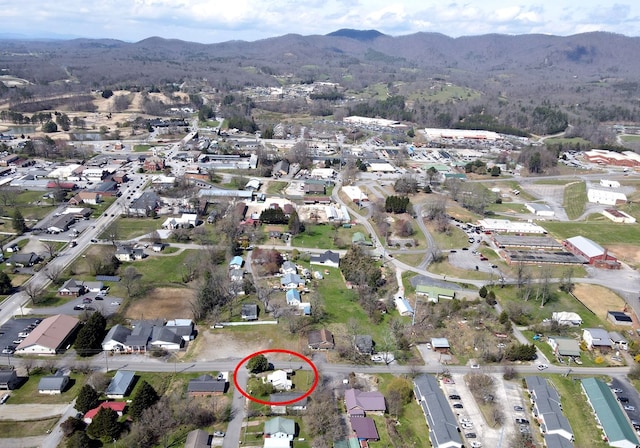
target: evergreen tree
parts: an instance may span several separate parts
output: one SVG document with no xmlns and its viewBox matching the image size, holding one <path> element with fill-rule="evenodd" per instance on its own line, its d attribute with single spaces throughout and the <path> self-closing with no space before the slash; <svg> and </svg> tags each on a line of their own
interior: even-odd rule
<svg viewBox="0 0 640 448">
<path fill-rule="evenodd" d="M 84 431 L 75 431 L 69 438 L 65 446 L 67 448 L 91 448 L 92 444 L 91 440 Z"/>
<path fill-rule="evenodd" d="M 137 420 L 142 414 L 144 410 L 152 406 L 159 400 L 159 396 L 153 387 L 145 381 L 143 381 L 135 396 L 134 395 L 130 409 L 130 413 L 134 420 Z"/>
<path fill-rule="evenodd" d="M 84 414 L 88 411 L 97 407 L 100 403 L 99 396 L 96 390 L 89 384 L 85 384 L 80 390 L 76 400 L 75 409 Z"/>
<path fill-rule="evenodd" d="M 118 416 L 116 412 L 109 408 L 101 408 L 93 419 L 91 423 L 87 428 L 87 434 L 92 438 L 110 442 L 118 437 L 121 431 L 121 427 L 118 421 Z"/>
<path fill-rule="evenodd" d="M 20 235 L 21 235 L 26 232 L 27 228 L 24 218 L 19 209 L 16 208 L 16 209 L 13 215 L 13 229 Z"/>
<path fill-rule="evenodd" d="M 106 320 L 100 312 L 94 312 L 78 333 L 75 344 L 76 351 L 81 356 L 90 356 L 100 352 L 102 339 L 103 339 L 106 327 Z"/>
<path fill-rule="evenodd" d="M 269 367 L 269 363 L 267 359 L 264 355 L 258 355 L 251 358 L 247 363 L 247 369 L 252 373 L 258 373 L 266 371 Z"/>
<path fill-rule="evenodd" d="M 0 271 L 0 294 L 5 295 L 7 295 L 11 293 L 13 289 L 12 283 L 10 278 L 6 272 L 2 271 Z"/>
<path fill-rule="evenodd" d="M 304 232 L 304 226 L 300 221 L 298 213 L 295 210 L 291 213 L 288 224 L 288 229 L 291 234 L 294 235 Z"/>
</svg>

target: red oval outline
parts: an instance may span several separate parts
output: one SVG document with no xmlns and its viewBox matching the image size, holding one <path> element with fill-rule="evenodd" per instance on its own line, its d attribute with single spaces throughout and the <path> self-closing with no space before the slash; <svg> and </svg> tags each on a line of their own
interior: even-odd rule
<svg viewBox="0 0 640 448">
<path fill-rule="evenodd" d="M 285 406 L 299 401 L 310 396 L 318 385 L 319 379 L 319 373 L 317 368 L 312 361 L 300 353 L 284 349 L 268 349 L 256 352 L 249 355 L 240 361 L 234 370 L 233 377 L 234 384 L 237 390 L 245 397 L 250 400 L 261 404 L 273 406 Z M 240 368 L 250 359 L 254 357 L 266 353 L 283 353 L 295 356 L 303 360 L 311 367 L 314 374 L 314 382 L 308 391 L 300 397 L 295 399 L 281 402 L 273 402 L 257 399 L 249 394 L 238 384 L 237 375 Z"/>
</svg>

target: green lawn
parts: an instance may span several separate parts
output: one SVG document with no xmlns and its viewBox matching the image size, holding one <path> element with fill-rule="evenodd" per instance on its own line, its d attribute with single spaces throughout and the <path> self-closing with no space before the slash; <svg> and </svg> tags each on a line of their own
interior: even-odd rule
<svg viewBox="0 0 640 448">
<path fill-rule="evenodd" d="M 587 199 L 586 185 L 583 181 L 572 183 L 566 186 L 564 192 L 564 207 L 568 218 L 572 220 L 580 217 L 584 210 Z"/>
<path fill-rule="evenodd" d="M 19 421 L 0 421 L 0 438 L 21 438 L 35 436 L 43 436 L 53 429 L 58 421 L 58 417 L 54 417 L 40 420 Z"/>
<path fill-rule="evenodd" d="M 639 142 L 640 140 L 640 136 L 638 135 L 623 135 L 620 137 L 622 141 L 627 142 Z"/>
<path fill-rule="evenodd" d="M 306 224 L 304 232 L 295 236 L 292 241 L 292 246 L 303 248 L 336 249 L 347 249 L 351 244 L 351 239 L 354 233 L 361 232 L 365 234 L 365 238 L 370 241 L 369 236 L 365 228 L 359 225 L 352 226 L 349 228 L 324 224 Z"/>
<path fill-rule="evenodd" d="M 59 404 L 70 403 L 77 395 L 85 381 L 85 376 L 71 373 L 70 376 L 70 382 L 68 387 L 62 394 L 56 395 L 47 395 L 38 393 L 38 386 L 40 379 L 44 376 L 50 375 L 46 374 L 31 375 L 25 383 L 18 389 L 11 391 L 11 396 L 8 402 L 12 404 L 25 404 L 29 403 L 36 404 Z"/>
<path fill-rule="evenodd" d="M 163 219 L 143 218 L 118 218 L 114 224 L 117 230 L 117 239 L 122 240 L 132 239 L 152 232 L 161 228 Z M 99 238 L 104 239 L 109 239 L 110 228 L 108 228 L 101 234 Z"/>
<path fill-rule="evenodd" d="M 456 226 L 451 226 L 451 231 L 449 236 L 446 233 L 436 232 L 434 226 L 428 221 L 425 223 L 435 242 L 437 247 L 442 250 L 457 249 L 468 246 L 468 236 L 462 229 Z"/>
<path fill-rule="evenodd" d="M 288 182 L 282 181 L 269 181 L 267 189 L 267 194 L 281 194 L 284 189 L 288 186 Z"/>
<path fill-rule="evenodd" d="M 554 236 L 559 239 L 566 239 L 577 235 L 581 235 L 594 241 L 602 245 L 613 244 L 624 244 L 640 246 L 640 227 L 636 225 L 621 224 L 610 222 L 554 222 L 549 221 L 544 223 L 544 228 Z"/>
<path fill-rule="evenodd" d="M 575 438 L 575 447 L 605 448 L 609 445 L 602 440 L 602 432 L 597 428 L 595 419 L 592 413 L 591 407 L 588 403 L 585 396 L 582 392 L 581 385 L 579 378 L 574 375 L 566 377 L 557 375 L 549 378 L 560 395 L 564 414 L 570 422 Z"/>
<path fill-rule="evenodd" d="M 182 272 L 181 268 L 185 259 L 190 253 L 196 252 L 193 250 L 186 250 L 174 256 L 164 257 L 150 257 L 141 261 L 121 263 L 120 273 L 129 265 L 134 266 L 143 277 L 144 282 L 157 286 L 176 284 L 182 284 Z"/>
<path fill-rule="evenodd" d="M 575 312 L 580 315 L 583 320 L 583 327 L 586 328 L 603 326 L 607 327 L 606 323 L 604 322 L 581 303 L 569 295 L 558 290 L 558 285 L 552 285 L 552 289 L 554 298 L 546 303 L 541 309 L 540 305 L 540 301 L 536 300 L 535 285 L 530 300 L 526 301 L 518 297 L 518 291 L 516 286 L 507 286 L 503 288 L 498 287 L 494 288 L 497 300 L 506 310 L 509 306 L 509 303 L 515 303 L 519 305 L 523 305 L 531 323 L 536 323 L 540 322 L 544 319 L 550 319 L 553 312 L 558 312 L 562 311 Z"/>
</svg>

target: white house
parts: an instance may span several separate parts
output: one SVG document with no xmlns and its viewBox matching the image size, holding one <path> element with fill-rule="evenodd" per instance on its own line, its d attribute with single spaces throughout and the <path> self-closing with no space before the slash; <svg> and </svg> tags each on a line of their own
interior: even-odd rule
<svg viewBox="0 0 640 448">
<path fill-rule="evenodd" d="M 552 312 L 552 320 L 556 322 L 561 325 L 567 325 L 578 326 L 582 325 L 582 319 L 577 313 L 573 312 Z"/>
<path fill-rule="evenodd" d="M 396 297 L 394 301 L 395 303 L 396 308 L 401 316 L 411 316 L 414 314 L 414 310 L 406 299 L 400 297 Z"/>
<path fill-rule="evenodd" d="M 583 330 L 583 339 L 587 345 L 588 349 L 599 348 L 611 348 L 612 346 L 609 334 L 606 330 L 599 328 L 588 328 Z"/>
<path fill-rule="evenodd" d="M 292 381 L 288 378 L 288 374 L 283 370 L 275 370 L 275 371 L 267 375 L 267 382 L 270 382 L 276 390 L 290 390 L 292 386 Z"/>
<path fill-rule="evenodd" d="M 128 336 L 131 336 L 132 330 L 119 324 L 115 324 L 109 331 L 103 340 L 102 345 L 102 349 L 105 351 L 124 351 L 126 346 L 125 347 L 125 342 Z"/>
<path fill-rule="evenodd" d="M 192 228 L 198 224 L 198 219 L 197 214 L 183 214 L 179 217 L 173 217 L 167 218 L 163 224 L 162 223 L 162 228 L 167 229 Z"/>
<path fill-rule="evenodd" d="M 545 204 L 535 203 L 526 203 L 525 206 L 530 212 L 538 216 L 547 217 L 552 217 L 556 214 L 551 207 Z"/>
<path fill-rule="evenodd" d="M 322 254 L 312 255 L 310 259 L 310 264 L 315 265 L 320 265 L 330 267 L 338 268 L 340 261 L 340 257 L 339 253 L 328 250 Z"/>
</svg>

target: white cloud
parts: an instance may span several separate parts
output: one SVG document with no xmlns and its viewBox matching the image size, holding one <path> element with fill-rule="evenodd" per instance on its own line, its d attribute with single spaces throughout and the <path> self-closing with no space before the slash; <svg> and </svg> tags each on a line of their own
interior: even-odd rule
<svg viewBox="0 0 640 448">
<path fill-rule="evenodd" d="M 595 0 L 533 0 L 534 2 L 494 0 L 458 2 L 454 1 L 447 3 L 437 0 L 237 0 L 230 2 L 213 2 L 209 0 L 104 0 L 97 2 L 70 0 L 59 2 L 34 0 L 18 3 L 13 0 L 0 0 L 0 10 L 5 19 L 2 32 L 30 34 L 47 32 L 92 37 L 110 37 L 128 40 L 140 40 L 152 35 L 205 42 L 212 42 L 236 39 L 252 40 L 290 33 L 307 34 L 324 34 L 340 28 L 375 29 L 388 34 L 406 34 L 420 31 L 437 32 L 452 36 L 498 32 L 512 34 L 530 33 L 534 32 L 565 35 L 594 30 L 605 30 L 630 35 L 640 35 L 640 5 L 624 0 L 614 4 L 600 4 Z"/>
</svg>

